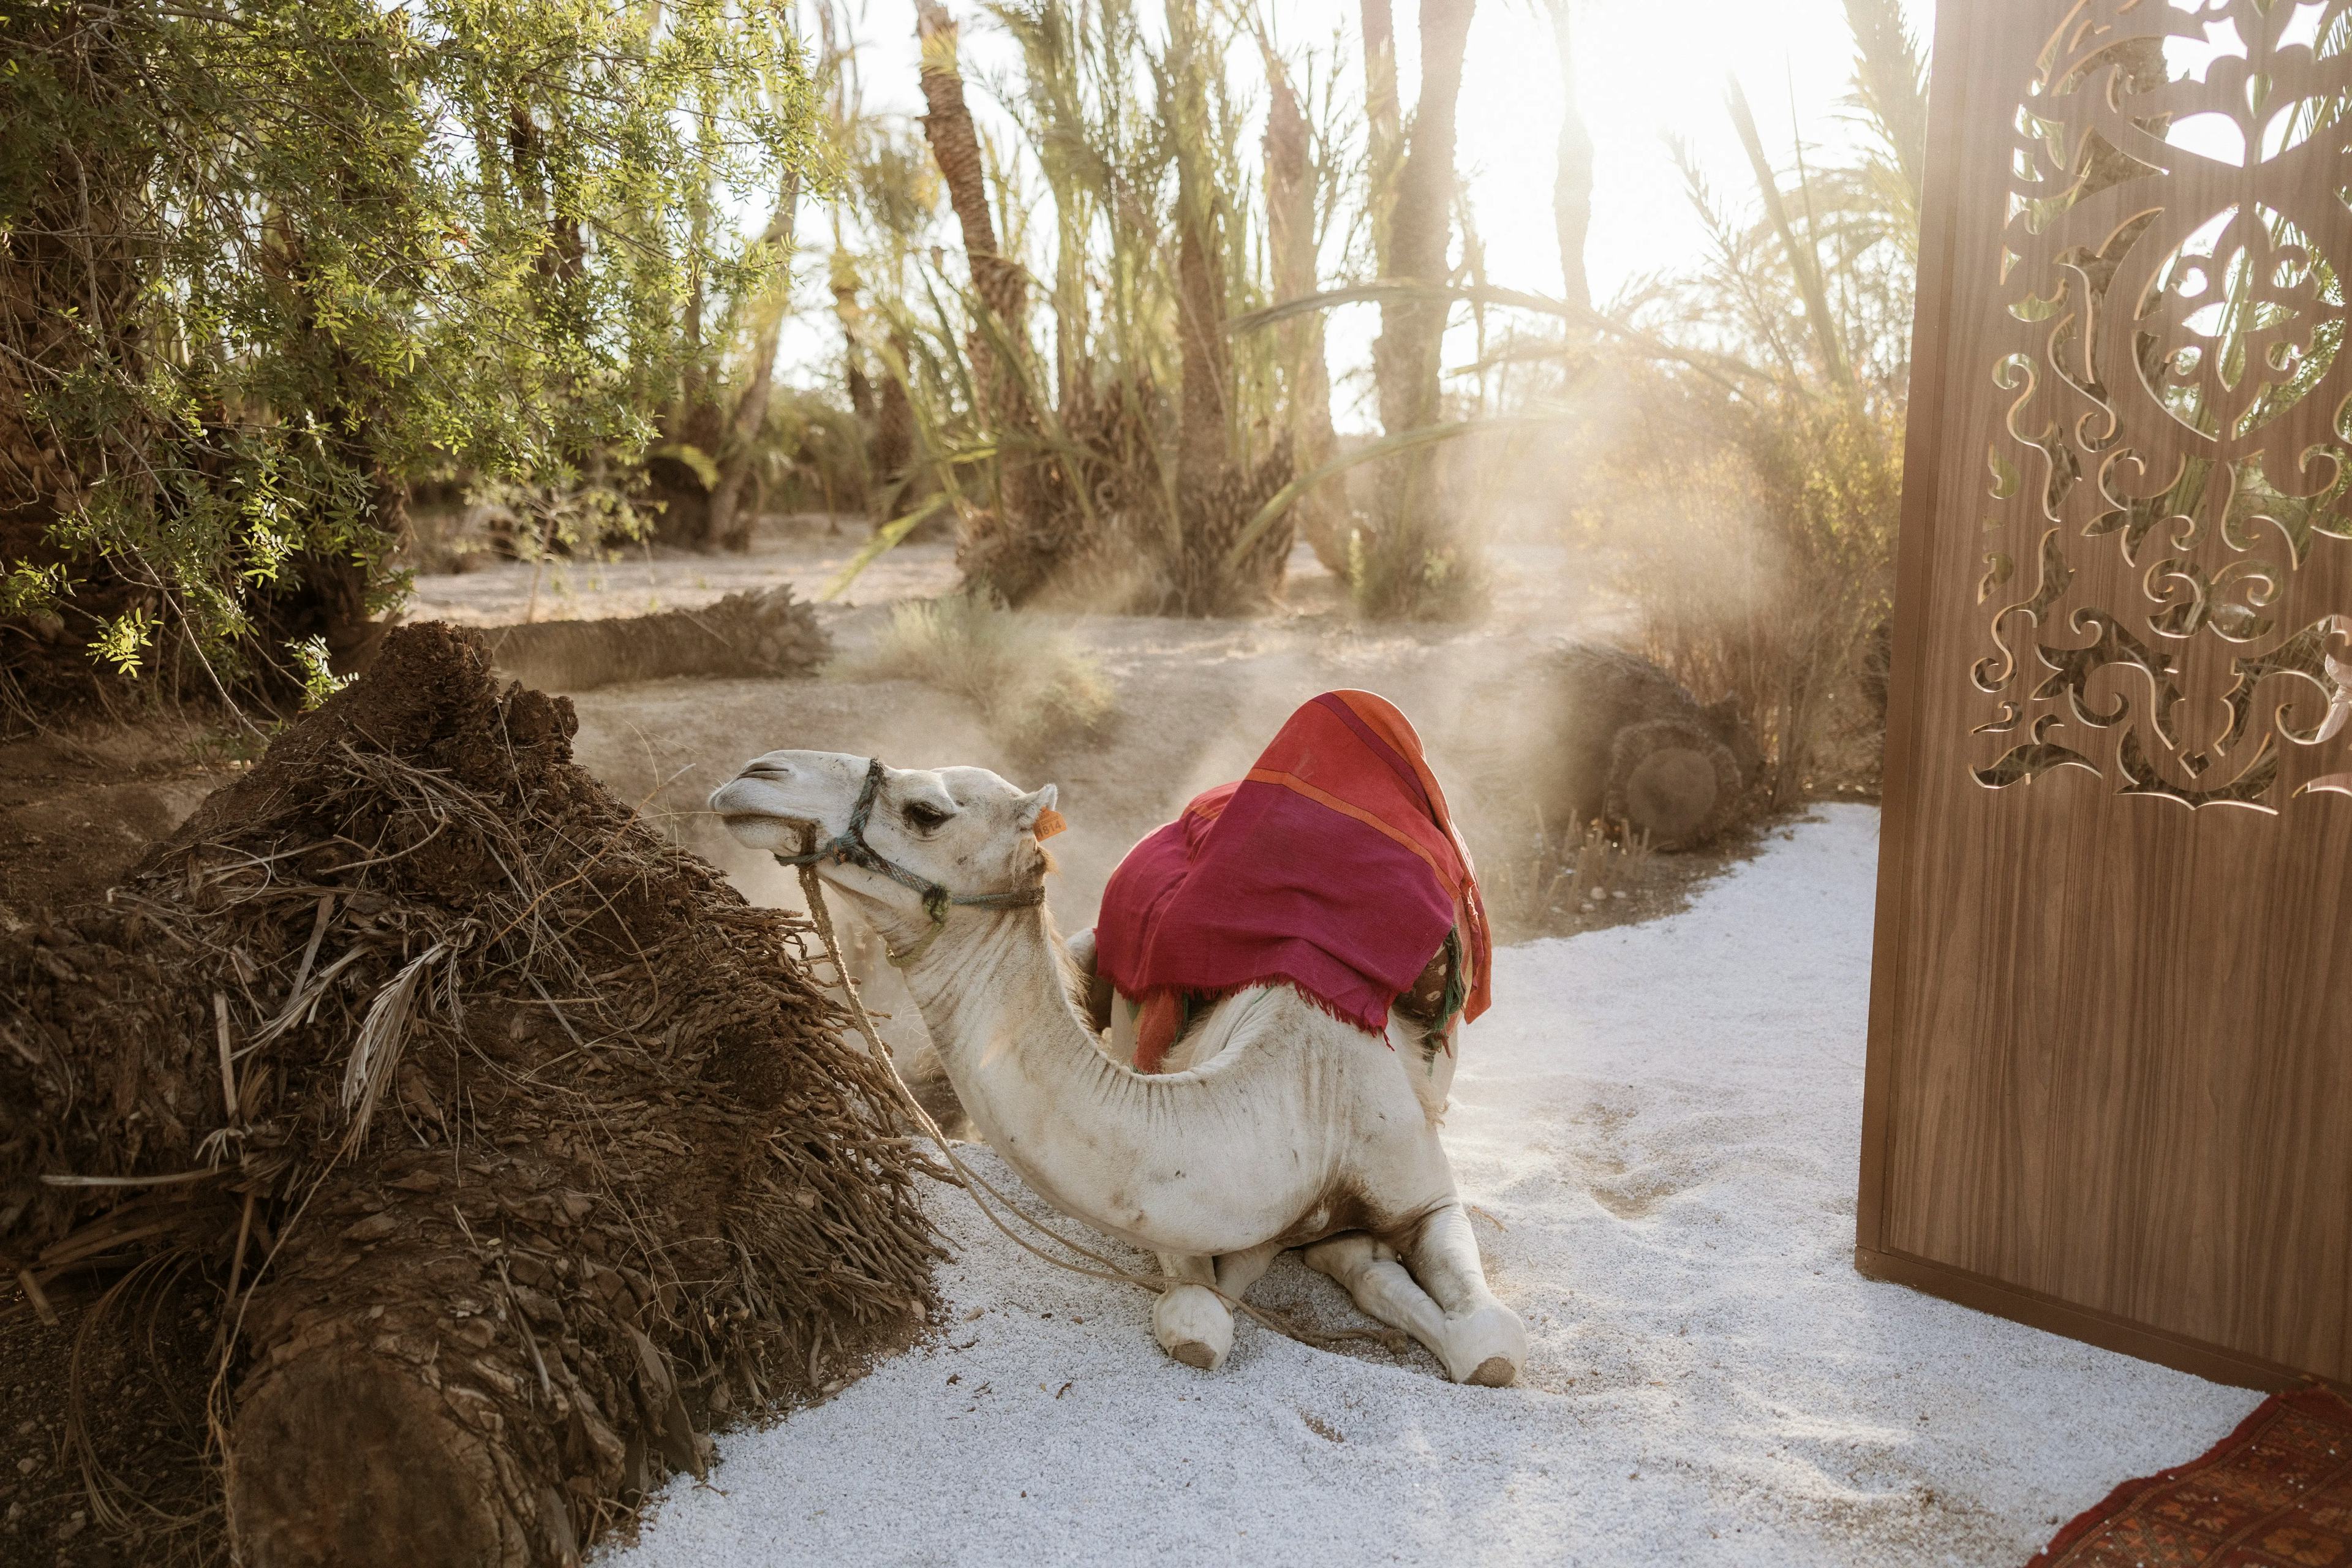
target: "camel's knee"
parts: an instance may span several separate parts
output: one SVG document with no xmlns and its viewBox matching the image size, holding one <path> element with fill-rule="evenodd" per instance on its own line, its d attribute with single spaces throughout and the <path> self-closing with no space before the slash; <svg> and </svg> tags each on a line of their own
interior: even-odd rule
<svg viewBox="0 0 2352 1568">
<path fill-rule="evenodd" d="M 1213 1371 L 1222 1365 L 1233 1343 L 1234 1327 L 1231 1312 L 1214 1291 L 1202 1285 L 1176 1282 L 1162 1291 L 1153 1310 L 1153 1325 L 1156 1340 L 1173 1359 L 1204 1371 Z"/>
<path fill-rule="evenodd" d="M 1405 1262 L 1423 1287 L 1453 1316 L 1464 1315 L 1494 1300 L 1484 1273 L 1483 1262 L 1467 1213 L 1458 1205 L 1449 1205 L 1430 1215 L 1406 1250 Z"/>
</svg>

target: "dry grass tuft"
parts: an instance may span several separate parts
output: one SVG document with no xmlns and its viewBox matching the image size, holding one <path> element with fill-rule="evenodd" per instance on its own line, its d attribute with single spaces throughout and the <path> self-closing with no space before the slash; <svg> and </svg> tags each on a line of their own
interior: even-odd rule
<svg viewBox="0 0 2352 1568">
<path fill-rule="evenodd" d="M 1481 881 L 1490 911 L 1505 941 L 1515 941 L 1551 932 L 1579 917 L 1604 910 L 1610 897 L 1641 889 L 1654 860 L 1646 837 L 1595 820 L 1578 831 L 1557 835 L 1544 829 L 1539 819 L 1535 832 L 1517 854 L 1490 858 L 1482 866 Z"/>
<path fill-rule="evenodd" d="M 972 703 L 989 728 L 1012 749 L 1026 752 L 1084 734 L 1104 721 L 1112 707 L 1113 689 L 1099 665 L 1071 636 L 1037 616 L 1007 608 L 984 595 L 964 593 L 894 606 L 889 624 L 871 650 L 837 658 L 826 672 L 836 679 L 863 680 L 908 679 L 930 686 Z"/>
</svg>

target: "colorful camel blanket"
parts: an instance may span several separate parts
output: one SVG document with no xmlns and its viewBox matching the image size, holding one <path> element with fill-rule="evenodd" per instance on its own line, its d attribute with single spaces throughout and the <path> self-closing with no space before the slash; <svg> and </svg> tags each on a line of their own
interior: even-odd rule
<svg viewBox="0 0 2352 1568">
<path fill-rule="evenodd" d="M 1140 1008 L 1136 1068 L 1153 1072 L 1181 1029 L 1186 1003 L 1276 982 L 1289 984 L 1338 1016 L 1372 1033 L 1384 1032 L 1391 1002 L 1410 989 L 1452 936 L 1461 965 L 1462 1017 L 1474 1020 L 1489 1004 L 1490 939 L 1473 865 L 1412 726 L 1393 705 L 1369 692 L 1347 690 L 1324 693 L 1297 710 L 1244 779 L 1206 791 L 1129 852 L 1108 882 L 1096 930 L 1097 973 Z"/>
</svg>

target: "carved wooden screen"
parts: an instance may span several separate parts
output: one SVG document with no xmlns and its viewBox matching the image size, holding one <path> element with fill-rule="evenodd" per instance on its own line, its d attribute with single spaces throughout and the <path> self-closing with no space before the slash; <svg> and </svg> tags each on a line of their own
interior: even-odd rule
<svg viewBox="0 0 2352 1568">
<path fill-rule="evenodd" d="M 1864 1269 L 2214 1374 L 2260 1381 L 2296 1368 L 2352 1379 L 2352 371 L 2341 265 L 2352 264 L 2352 5 L 2346 0 L 1945 0 L 1938 29 L 1930 196 L 1923 238 L 1858 1235 Z"/>
</svg>

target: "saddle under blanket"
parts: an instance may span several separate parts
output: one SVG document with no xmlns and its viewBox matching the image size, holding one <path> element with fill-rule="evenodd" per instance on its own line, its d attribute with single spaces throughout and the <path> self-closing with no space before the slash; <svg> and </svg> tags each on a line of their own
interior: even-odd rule
<svg viewBox="0 0 2352 1568">
<path fill-rule="evenodd" d="M 1445 1011 L 1473 1020 L 1488 1006 L 1491 942 L 1473 865 L 1412 726 L 1392 704 L 1367 691 L 1322 693 L 1296 710 L 1244 779 L 1206 791 L 1129 852 L 1108 881 L 1096 929 L 1096 972 L 1140 1010 L 1135 1067 L 1154 1072 L 1181 1031 L 1188 1004 L 1266 984 L 1288 984 L 1337 1016 L 1374 1034 L 1385 1033 L 1390 1008 L 1451 942 L 1459 976 Z"/>
</svg>

